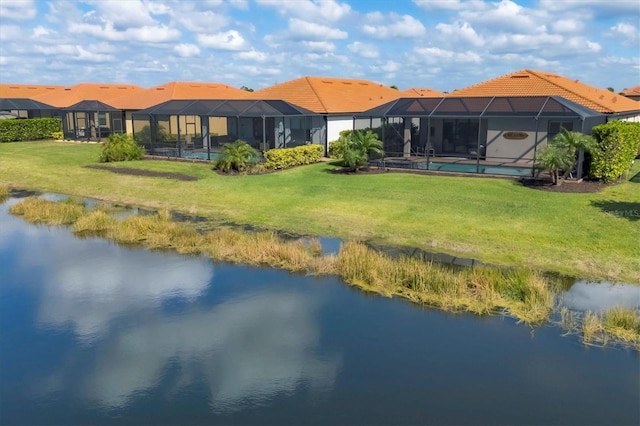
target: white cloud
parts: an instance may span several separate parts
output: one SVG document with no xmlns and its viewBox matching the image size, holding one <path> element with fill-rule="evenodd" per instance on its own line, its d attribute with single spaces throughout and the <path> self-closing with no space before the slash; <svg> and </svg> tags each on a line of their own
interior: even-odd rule
<svg viewBox="0 0 640 426">
<path fill-rule="evenodd" d="M 153 26 L 157 24 L 150 15 L 150 10 L 146 3 L 139 0 L 130 0 L 126 1 L 118 0 L 100 0 L 95 3 L 99 18 L 107 22 L 112 22 L 116 28 L 141 27 L 146 26 Z"/>
<path fill-rule="evenodd" d="M 37 8 L 34 0 L 2 0 L 0 3 L 0 18 L 15 20 L 29 20 L 35 18 L 37 13 Z"/>
<path fill-rule="evenodd" d="M 403 38 L 412 38 L 421 37 L 426 34 L 426 30 L 423 24 L 415 18 L 409 15 L 398 16 L 397 14 L 391 12 L 389 21 L 393 23 L 385 25 L 386 24 L 375 25 L 367 24 L 363 26 L 363 32 L 372 37 L 380 39 Z"/>
<path fill-rule="evenodd" d="M 459 10 L 464 9 L 465 5 L 462 0 L 412 0 L 415 4 L 428 10 L 436 9 L 455 10 Z"/>
<path fill-rule="evenodd" d="M 552 17 L 548 15 L 546 11 L 524 7 L 510 0 L 503 0 L 498 3 L 485 3 L 485 8 L 472 10 L 465 9 L 460 12 L 460 16 L 463 20 L 471 23 L 480 25 L 490 31 L 511 31 L 521 33 L 530 33 L 539 32 Z"/>
<path fill-rule="evenodd" d="M 181 57 L 191 57 L 200 55 L 200 50 L 197 45 L 185 43 L 177 44 L 173 49 L 176 54 Z"/>
<path fill-rule="evenodd" d="M 250 50 L 250 51 L 241 52 L 234 54 L 234 57 L 239 59 L 248 60 L 259 62 L 263 62 L 267 60 L 268 57 L 266 53 L 254 50 Z"/>
<path fill-rule="evenodd" d="M 221 32 L 214 34 L 198 34 L 196 38 L 201 45 L 207 47 L 220 50 L 230 50 L 232 51 L 244 49 L 247 45 L 246 41 L 238 31 L 234 30 L 228 30 L 230 31 Z"/>
<path fill-rule="evenodd" d="M 464 44 L 470 44 L 477 47 L 482 46 L 485 44 L 483 37 L 479 36 L 472 26 L 467 22 L 456 21 L 452 24 L 448 24 L 440 23 L 436 25 L 436 29 L 442 34 L 444 38 L 450 42 Z"/>
<path fill-rule="evenodd" d="M 291 18 L 289 21 L 289 34 L 294 38 L 300 40 L 320 40 L 341 39 L 345 39 L 348 37 L 348 33 L 339 29 L 330 27 L 328 26 L 295 18 Z"/>
<path fill-rule="evenodd" d="M 374 45 L 366 44 L 357 41 L 347 45 L 348 49 L 355 54 L 364 58 L 375 58 L 379 57 L 380 53 Z"/>
<path fill-rule="evenodd" d="M 24 31 L 22 27 L 17 25 L 5 25 L 3 24 L 0 28 L 0 40 L 5 41 L 18 41 L 24 38 Z"/>
<path fill-rule="evenodd" d="M 575 19 L 568 18 L 570 19 L 561 19 L 556 21 L 552 23 L 551 27 L 553 31 L 564 33 L 573 33 L 581 31 L 584 29 L 584 21 Z"/>
<path fill-rule="evenodd" d="M 624 22 L 620 22 L 613 26 L 609 30 L 609 34 L 623 39 L 625 43 L 632 44 L 637 44 L 640 39 L 640 29 L 634 25 Z"/>
<path fill-rule="evenodd" d="M 319 1 L 303 0 L 290 1 L 274 0 L 256 0 L 256 3 L 260 5 L 275 8 L 281 14 L 294 16 L 300 18 L 308 19 L 311 17 L 330 22 L 336 22 L 347 16 L 351 11 L 351 6 L 346 3 L 339 3 L 334 0 L 323 0 Z"/>
<path fill-rule="evenodd" d="M 302 43 L 305 47 L 307 51 L 314 52 L 332 52 L 336 50 L 336 47 L 334 43 L 326 41 L 303 41 Z"/>
<path fill-rule="evenodd" d="M 176 21 L 185 28 L 190 31 L 201 33 L 216 31 L 220 30 L 229 24 L 229 18 L 226 16 L 209 10 L 205 11 L 180 11 L 182 10 L 174 12 L 174 17 Z"/>
<path fill-rule="evenodd" d="M 69 26 L 69 32 L 77 34 L 83 34 L 90 35 L 95 37 L 112 41 L 134 41 L 154 43 L 173 41 L 179 38 L 181 34 L 177 29 L 162 25 L 153 27 L 147 26 L 136 28 L 129 28 L 123 31 L 116 30 L 110 22 L 103 27 L 99 25 L 83 23 L 75 23 L 71 22 Z"/>
<path fill-rule="evenodd" d="M 249 9 L 248 0 L 230 0 L 229 2 L 232 7 L 243 10 L 247 10 Z"/>
</svg>

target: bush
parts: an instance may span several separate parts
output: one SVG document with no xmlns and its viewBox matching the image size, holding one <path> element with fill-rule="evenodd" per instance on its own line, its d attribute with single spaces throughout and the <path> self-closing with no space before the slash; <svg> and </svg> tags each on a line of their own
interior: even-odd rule
<svg viewBox="0 0 640 426">
<path fill-rule="evenodd" d="M 342 165 L 357 173 L 361 167 L 365 166 L 370 159 L 384 155 L 383 142 L 379 140 L 378 135 L 370 130 L 365 131 L 359 130 L 348 133 L 343 132 L 338 140 L 339 152 L 341 153 Z"/>
<path fill-rule="evenodd" d="M 55 131 L 57 132 L 52 132 L 51 137 L 56 140 L 62 140 L 64 136 L 64 133 L 61 131 Z"/>
<path fill-rule="evenodd" d="M 592 131 L 596 142 L 591 154 L 592 156 L 590 170 L 591 177 L 607 182 L 611 182 L 620 179 L 630 168 L 640 148 L 640 123 L 627 122 L 616 120 L 601 125 L 595 126 Z"/>
<path fill-rule="evenodd" d="M 259 152 L 245 141 L 239 139 L 234 142 L 224 144 L 219 158 L 215 162 L 213 168 L 224 172 L 235 171 L 241 172 L 247 170 L 251 164 L 256 162 L 259 158 Z"/>
<path fill-rule="evenodd" d="M 265 163 L 265 167 L 269 169 L 284 169 L 300 165 L 312 164 L 320 161 L 323 153 L 323 145 L 311 144 L 309 145 L 304 145 L 291 148 L 280 148 L 268 150 L 264 153 Z"/>
<path fill-rule="evenodd" d="M 59 132 L 61 129 L 61 120 L 58 118 L 34 118 L 32 119 L 24 119 L 0 120 L 0 142 L 8 142 L 23 141 L 43 139 L 52 139 L 52 132 Z"/>
<path fill-rule="evenodd" d="M 99 160 L 101 162 L 111 162 L 122 161 L 141 160 L 145 152 L 143 147 L 137 144 L 131 135 L 127 134 L 111 134 L 107 141 L 102 143 L 102 149 Z"/>
<path fill-rule="evenodd" d="M 345 153 L 348 148 L 349 143 L 353 130 L 345 130 L 340 132 L 340 136 L 338 140 L 331 141 L 329 147 L 328 154 L 330 158 L 338 159 L 342 159 Z"/>
</svg>

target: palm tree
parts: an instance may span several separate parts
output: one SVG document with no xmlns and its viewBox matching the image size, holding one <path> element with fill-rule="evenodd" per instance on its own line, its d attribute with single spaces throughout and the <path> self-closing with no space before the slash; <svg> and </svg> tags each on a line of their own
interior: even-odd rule
<svg viewBox="0 0 640 426">
<path fill-rule="evenodd" d="M 592 137 L 578 132 L 573 132 L 562 128 L 560 133 L 555 136 L 552 140 L 539 154 L 536 159 L 541 168 L 549 170 L 554 185 L 560 185 L 569 175 L 576 165 L 577 161 L 577 154 L 579 150 L 588 151 L 592 148 L 594 141 Z M 558 175 L 560 171 L 563 171 L 562 177 Z"/>
<path fill-rule="evenodd" d="M 367 163 L 371 156 L 384 154 L 382 141 L 379 140 L 377 134 L 368 129 L 366 132 L 360 131 L 355 131 L 351 133 L 349 143 L 346 150 L 342 153 L 343 157 L 343 164 L 355 171 L 356 171 Z"/>
<path fill-rule="evenodd" d="M 226 172 L 233 170 L 239 171 L 243 171 L 253 162 L 258 158 L 259 152 L 244 141 L 239 139 L 232 143 L 227 143 L 223 145 L 220 156 L 214 165 L 214 169 L 217 169 Z"/>
</svg>

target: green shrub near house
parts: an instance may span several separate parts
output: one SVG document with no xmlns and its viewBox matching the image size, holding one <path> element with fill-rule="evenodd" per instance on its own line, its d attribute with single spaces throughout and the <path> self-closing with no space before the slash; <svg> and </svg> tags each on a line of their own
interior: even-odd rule
<svg viewBox="0 0 640 426">
<path fill-rule="evenodd" d="M 284 169 L 300 165 L 312 164 L 320 161 L 322 157 L 324 148 L 322 145 L 312 144 L 288 148 L 278 148 L 269 150 L 264 153 L 265 163 L 265 167 L 269 169 Z"/>
<path fill-rule="evenodd" d="M 9 142 L 24 141 L 46 139 L 51 139 L 54 132 L 59 132 L 62 127 L 60 118 L 33 118 L 31 119 L 0 120 L 0 142 Z"/>
<path fill-rule="evenodd" d="M 136 143 L 132 136 L 128 134 L 111 134 L 106 142 L 102 142 L 102 149 L 99 158 L 100 162 L 110 162 L 125 161 L 140 160 L 144 155 L 144 148 Z"/>
<path fill-rule="evenodd" d="M 625 175 L 631 167 L 640 147 L 640 123 L 627 122 L 615 120 L 601 125 L 595 126 L 592 131 L 594 137 L 596 142 L 591 152 L 592 157 L 590 169 L 590 173 L 592 177 L 608 182 L 616 181 Z"/>
</svg>

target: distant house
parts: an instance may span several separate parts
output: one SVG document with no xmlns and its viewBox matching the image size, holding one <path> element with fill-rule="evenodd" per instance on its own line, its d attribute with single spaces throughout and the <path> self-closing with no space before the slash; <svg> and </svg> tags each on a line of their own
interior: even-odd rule
<svg viewBox="0 0 640 426">
<path fill-rule="evenodd" d="M 627 89 L 624 90 L 623 93 L 626 97 L 632 99 L 636 101 L 640 101 L 640 85 Z"/>
<path fill-rule="evenodd" d="M 126 132 L 124 112 L 112 105 L 113 99 L 129 94 L 138 94 L 145 90 L 137 85 L 123 84 L 81 83 L 75 85 L 34 95 L 32 99 L 52 105 L 58 108 L 63 118 L 63 130 L 66 138 L 75 139 L 98 139 L 102 136 L 107 136 L 112 133 L 122 133 Z"/>
<path fill-rule="evenodd" d="M 140 92 L 125 95 L 112 100 L 112 105 L 124 111 L 125 115 L 127 133 L 133 133 L 145 125 L 139 119 L 137 124 L 133 119 L 132 113 L 142 110 L 173 100 L 213 100 L 242 99 L 248 97 L 248 92 L 237 88 L 220 83 L 194 82 L 186 82 L 174 81 L 146 89 Z M 181 128 L 183 134 L 197 135 L 201 133 L 199 119 L 182 115 Z M 227 123 L 220 121 L 210 123 L 210 130 L 219 134 L 226 134 Z M 178 124 L 176 116 L 167 123 L 166 132 L 177 134 Z"/>
<path fill-rule="evenodd" d="M 612 119 L 640 121 L 640 106 L 637 102 L 607 90 L 599 89 L 559 75 L 542 71 L 522 70 L 462 89 L 443 97 L 404 97 L 360 114 L 355 121 L 355 128 L 375 128 L 373 120 L 382 118 L 385 122 L 378 128 L 381 134 L 384 130 L 385 151 L 390 155 L 409 159 L 413 156 L 430 156 L 437 159 L 439 164 L 433 165 L 440 170 L 514 174 L 519 175 L 531 174 L 535 153 L 563 128 L 590 134 L 592 127 Z M 419 167 L 430 167 L 428 161 L 419 163 Z"/>
<path fill-rule="evenodd" d="M 327 150 L 330 142 L 338 139 L 341 131 L 353 129 L 353 115 L 398 98 L 402 94 L 398 90 L 376 83 L 365 80 L 307 76 L 258 90 L 252 93 L 253 99 L 260 99 L 283 100 L 313 112 L 316 116 L 298 117 L 288 117 L 284 127 L 290 128 L 290 133 L 285 135 L 284 143 L 289 146 L 311 143 L 323 144 Z"/>
<path fill-rule="evenodd" d="M 12 84 L 0 84 L 0 99 L 9 100 L 28 100 L 35 101 L 35 96 L 62 90 L 65 86 L 51 85 Z M 39 103 L 31 104 L 27 102 L 14 102 L 15 106 L 11 108 L 4 108 L 1 110 L 19 118 L 36 118 L 58 116 L 61 114 L 56 108 L 41 108 Z M 19 104 L 20 108 L 15 110 Z"/>
<path fill-rule="evenodd" d="M 446 96 L 446 94 L 442 92 L 433 89 L 427 88 L 410 88 L 400 92 L 400 97 L 417 97 L 415 96 L 422 97 L 439 97 Z"/>
</svg>

